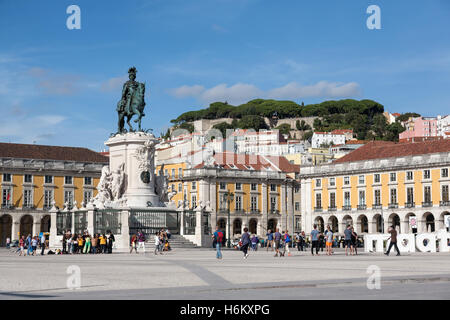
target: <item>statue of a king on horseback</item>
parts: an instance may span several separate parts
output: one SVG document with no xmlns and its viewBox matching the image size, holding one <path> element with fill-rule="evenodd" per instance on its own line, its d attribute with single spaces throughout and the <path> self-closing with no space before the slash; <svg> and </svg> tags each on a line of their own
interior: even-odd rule
<svg viewBox="0 0 450 320">
<path fill-rule="evenodd" d="M 127 123 L 129 127 L 129 133 L 134 131 L 130 121 L 135 114 L 138 117 L 133 121 L 138 124 L 138 131 L 142 131 L 141 124 L 142 117 L 145 116 L 144 112 L 145 103 L 144 99 L 145 91 L 145 83 L 140 83 L 135 80 L 137 71 L 135 67 L 133 67 L 128 70 L 130 80 L 124 83 L 123 87 L 122 96 L 121 100 L 117 103 L 118 121 L 118 133 L 128 132 L 124 127 L 125 123 L 125 118 L 127 118 Z"/>
</svg>

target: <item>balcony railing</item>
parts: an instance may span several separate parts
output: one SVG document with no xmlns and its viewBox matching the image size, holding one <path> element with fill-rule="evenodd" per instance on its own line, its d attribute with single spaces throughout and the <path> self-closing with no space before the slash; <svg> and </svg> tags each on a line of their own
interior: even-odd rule
<svg viewBox="0 0 450 320">
<path fill-rule="evenodd" d="M 378 209 L 382 209 L 382 205 L 380 204 L 374 204 L 372 205 L 372 209 L 375 209 L 373 210 Z"/>
<path fill-rule="evenodd" d="M 450 201 L 440 201 L 440 206 L 450 206 Z"/>
<path fill-rule="evenodd" d="M 390 203 L 388 206 L 389 209 L 394 209 L 398 208 L 398 203 Z"/>
<path fill-rule="evenodd" d="M 347 211 L 351 211 L 352 210 L 351 205 L 344 205 L 342 208 L 342 210 Z"/>
<path fill-rule="evenodd" d="M 269 213 L 272 214 L 280 214 L 280 211 L 278 210 L 270 210 Z"/>
<path fill-rule="evenodd" d="M 337 207 L 335 206 L 331 206 L 333 207 L 328 207 L 328 211 L 333 211 L 331 212 L 336 211 L 337 211 Z"/>
<path fill-rule="evenodd" d="M 415 206 L 415 202 L 408 202 L 410 203 L 405 203 L 405 208 L 414 208 Z"/>
<path fill-rule="evenodd" d="M 315 207 L 314 210 L 316 212 L 322 212 L 323 210 L 323 208 L 321 207 Z"/>
<path fill-rule="evenodd" d="M 14 206 L 11 204 L 2 204 L 1 207 L 3 209 L 14 209 Z"/>
<path fill-rule="evenodd" d="M 366 210 L 367 208 L 368 207 L 364 204 L 359 205 L 357 206 L 357 210 Z"/>
<path fill-rule="evenodd" d="M 27 206 L 23 206 L 22 209 L 23 210 L 33 210 L 37 208 L 33 205 L 25 205 Z"/>
<path fill-rule="evenodd" d="M 250 212 L 250 214 L 259 214 L 260 212 L 260 210 L 256 209 L 251 209 Z"/>
<path fill-rule="evenodd" d="M 236 210 L 235 209 L 234 214 L 245 214 L 245 210 L 241 209 L 240 210 Z"/>
<path fill-rule="evenodd" d="M 422 202 L 422 207 L 432 207 L 433 205 L 433 203 L 428 201 L 424 202 Z"/>
</svg>

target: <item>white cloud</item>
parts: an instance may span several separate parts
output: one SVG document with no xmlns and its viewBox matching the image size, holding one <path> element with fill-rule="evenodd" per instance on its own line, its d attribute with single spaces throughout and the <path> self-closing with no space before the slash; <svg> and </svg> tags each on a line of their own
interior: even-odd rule
<svg viewBox="0 0 450 320">
<path fill-rule="evenodd" d="M 217 101 L 227 101 L 231 104 L 238 105 L 253 99 L 258 98 L 285 99 L 316 98 L 337 98 L 352 97 L 360 95 L 361 91 L 359 85 L 354 82 L 345 83 L 321 81 L 313 85 L 302 85 L 296 82 L 291 82 L 284 86 L 264 91 L 251 84 L 238 83 L 229 87 L 227 84 L 221 84 L 208 89 L 200 85 L 187 86 L 186 85 L 170 90 L 170 93 L 177 98 L 193 97 L 206 104 Z"/>
<path fill-rule="evenodd" d="M 111 92 L 116 91 L 122 88 L 123 84 L 128 80 L 128 77 L 126 76 L 122 76 L 118 77 L 114 77 L 109 79 L 101 84 L 100 89 L 101 91 L 106 92 Z"/>
</svg>

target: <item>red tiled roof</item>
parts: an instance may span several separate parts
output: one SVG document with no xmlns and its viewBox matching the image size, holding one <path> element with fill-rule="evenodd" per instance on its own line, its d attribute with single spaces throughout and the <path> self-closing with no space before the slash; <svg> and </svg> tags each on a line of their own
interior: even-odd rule
<svg viewBox="0 0 450 320">
<path fill-rule="evenodd" d="M 397 117 L 401 115 L 400 113 L 393 113 L 392 115 L 395 117 Z"/>
<path fill-rule="evenodd" d="M 73 147 L 55 146 L 21 144 L 5 143 L 0 143 L 0 158 L 30 159 L 45 160 L 53 160 L 68 161 L 83 162 L 104 163 L 108 163 L 109 159 L 99 153 L 86 148 Z"/>
<path fill-rule="evenodd" d="M 224 169 L 247 170 L 253 170 L 257 171 L 269 169 L 276 171 L 281 171 L 286 173 L 299 172 L 301 166 L 292 164 L 284 157 L 274 156 L 264 156 L 243 154 L 239 154 L 227 152 L 225 153 L 217 153 L 214 155 L 215 163 Z M 201 168 L 205 166 L 204 161 L 193 168 Z"/>
<path fill-rule="evenodd" d="M 353 130 L 351 129 L 337 129 L 335 130 L 334 130 L 330 133 L 335 134 L 339 134 L 352 133 L 353 135 Z"/>
<path fill-rule="evenodd" d="M 340 163 L 367 160 L 408 156 L 427 154 L 435 153 L 450 152 L 450 140 L 441 140 L 407 143 L 398 143 L 383 141 L 373 141 L 359 148 L 345 156 L 332 162 L 334 163 Z"/>
</svg>

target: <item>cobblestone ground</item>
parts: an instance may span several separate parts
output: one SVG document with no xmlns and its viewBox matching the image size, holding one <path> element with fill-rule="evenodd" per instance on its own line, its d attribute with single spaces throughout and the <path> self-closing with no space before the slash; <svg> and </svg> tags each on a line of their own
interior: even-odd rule
<svg viewBox="0 0 450 320">
<path fill-rule="evenodd" d="M 347 256 L 341 251 L 330 257 L 325 255 L 313 256 L 305 252 L 292 251 L 292 257 L 274 257 L 272 252 L 261 250 L 250 253 L 248 259 L 243 259 L 242 253 L 237 251 L 223 251 L 223 260 L 217 260 L 213 249 L 178 249 L 163 255 L 118 253 L 106 255 L 19 256 L 5 249 L 0 249 L 0 299 L 147 299 L 238 299 L 244 295 L 252 299 L 406 299 L 450 299 L 450 254 L 415 253 L 398 257 L 394 255 L 387 257 L 380 254 L 362 254 L 355 256 Z M 381 289 L 368 289 L 367 282 L 377 284 L 375 275 L 367 270 L 379 270 Z"/>
</svg>

